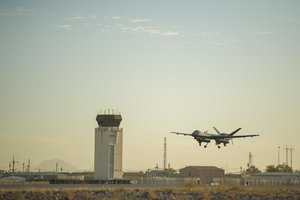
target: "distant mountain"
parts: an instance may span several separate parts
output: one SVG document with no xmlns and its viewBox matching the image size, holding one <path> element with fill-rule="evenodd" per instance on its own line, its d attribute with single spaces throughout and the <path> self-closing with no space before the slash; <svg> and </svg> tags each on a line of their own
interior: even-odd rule
<svg viewBox="0 0 300 200">
<path fill-rule="evenodd" d="M 62 168 L 63 173 L 64 172 L 76 171 L 77 170 L 76 167 L 62 160 L 58 159 L 51 159 L 53 160 L 48 160 L 42 161 L 39 165 L 35 167 L 36 170 L 40 170 L 42 172 L 52 172 L 56 171 L 56 163 L 58 163 L 58 172 L 60 172 Z"/>
</svg>

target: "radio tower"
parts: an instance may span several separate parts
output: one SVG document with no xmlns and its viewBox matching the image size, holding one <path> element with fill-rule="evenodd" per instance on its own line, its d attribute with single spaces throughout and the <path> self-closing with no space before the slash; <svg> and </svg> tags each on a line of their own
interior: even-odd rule
<svg viewBox="0 0 300 200">
<path fill-rule="evenodd" d="M 166 148 L 167 144 L 166 137 L 164 137 L 164 148 L 163 161 L 163 166 L 164 170 L 167 168 L 166 163 L 167 163 L 166 156 L 166 150 L 167 152 Z"/>
</svg>

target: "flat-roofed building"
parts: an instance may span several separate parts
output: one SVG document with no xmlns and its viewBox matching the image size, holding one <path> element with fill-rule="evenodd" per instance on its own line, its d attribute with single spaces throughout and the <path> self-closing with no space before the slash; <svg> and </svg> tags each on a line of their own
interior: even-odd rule
<svg viewBox="0 0 300 200">
<path fill-rule="evenodd" d="M 181 176 L 185 178 L 195 178 L 199 179 L 202 184 L 208 184 L 212 183 L 214 178 L 224 178 L 224 170 L 216 167 L 214 166 L 188 166 L 179 170 Z"/>
</svg>

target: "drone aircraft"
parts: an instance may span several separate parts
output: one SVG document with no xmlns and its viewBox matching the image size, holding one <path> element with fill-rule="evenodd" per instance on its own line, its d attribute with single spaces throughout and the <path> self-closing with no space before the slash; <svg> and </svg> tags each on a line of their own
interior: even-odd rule
<svg viewBox="0 0 300 200">
<path fill-rule="evenodd" d="M 260 136 L 258 135 L 253 134 L 249 135 L 235 135 L 241 128 L 236 129 L 236 130 L 231 133 L 222 133 L 215 127 L 213 127 L 217 134 L 208 133 L 207 131 L 201 132 L 203 131 L 196 130 L 190 134 L 191 133 L 172 132 L 170 132 L 178 135 L 191 136 L 199 143 L 199 145 L 200 147 L 202 142 L 206 143 L 204 146 L 205 149 L 211 140 L 215 140 L 216 145 L 220 148 L 220 144 L 222 144 L 222 142 L 225 147 L 229 142 L 231 140 L 234 138 L 242 138 Z"/>
</svg>

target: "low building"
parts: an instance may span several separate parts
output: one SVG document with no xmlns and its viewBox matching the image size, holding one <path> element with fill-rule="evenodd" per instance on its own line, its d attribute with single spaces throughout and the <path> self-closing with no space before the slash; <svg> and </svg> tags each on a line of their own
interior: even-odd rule
<svg viewBox="0 0 300 200">
<path fill-rule="evenodd" d="M 166 170 L 149 170 L 145 172 L 145 177 L 168 177 L 169 175 L 168 171 Z"/>
<path fill-rule="evenodd" d="M 216 167 L 214 166 L 188 166 L 179 170 L 181 176 L 185 178 L 197 178 L 201 184 L 210 184 L 212 183 L 214 178 L 224 178 L 224 170 Z"/>
<path fill-rule="evenodd" d="M 22 184 L 26 183 L 26 178 L 21 177 L 17 176 L 8 176 L 6 177 L 0 177 L 0 185 L 3 184 L 3 185 L 16 184 Z"/>
<path fill-rule="evenodd" d="M 270 173 L 261 173 L 253 174 L 249 177 L 244 178 L 243 181 L 245 185 L 249 185 L 274 186 L 291 186 L 295 185 L 299 186 L 300 184 L 300 173 L 272 173 L 268 172 Z"/>
<path fill-rule="evenodd" d="M 133 184 L 140 184 L 142 179 L 144 175 L 145 174 L 141 171 L 139 172 L 123 172 L 123 179 L 131 180 L 129 181 Z"/>
</svg>

